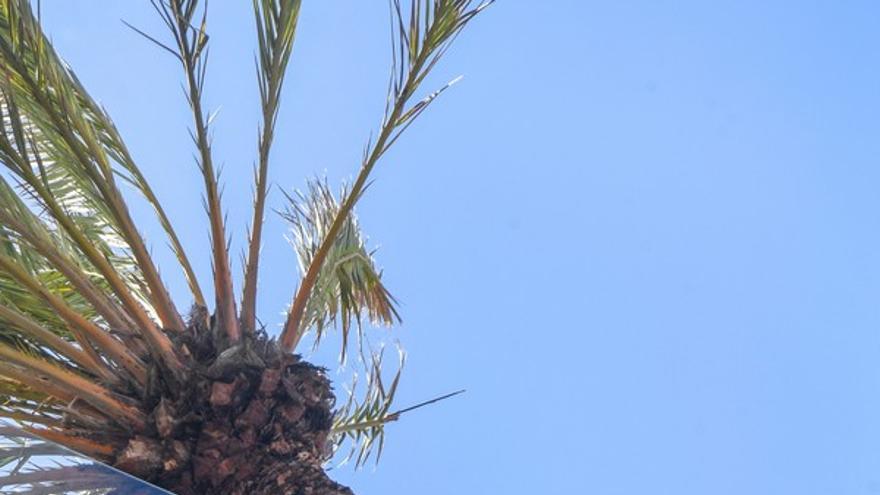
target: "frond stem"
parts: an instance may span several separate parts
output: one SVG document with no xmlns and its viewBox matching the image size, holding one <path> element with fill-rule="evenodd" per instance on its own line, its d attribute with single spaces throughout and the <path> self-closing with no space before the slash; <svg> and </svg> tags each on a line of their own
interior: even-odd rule
<svg viewBox="0 0 880 495">
<path fill-rule="evenodd" d="M 188 31 L 193 28 L 189 23 L 189 16 L 182 9 L 181 0 L 171 0 L 170 6 L 176 20 L 175 32 L 186 77 L 187 93 L 194 120 L 195 138 L 200 158 L 199 162 L 205 185 L 209 217 L 211 229 L 217 318 L 225 330 L 230 341 L 236 342 L 242 337 L 235 307 L 235 299 L 222 210 L 207 128 L 202 107 L 200 77 L 197 73 L 201 48 L 192 44 L 188 38 Z"/>
<path fill-rule="evenodd" d="M 410 69 L 403 89 L 397 96 L 392 110 L 385 120 L 380 133 L 369 155 L 364 162 L 358 175 L 348 195 L 341 205 L 331 226 L 312 259 L 291 306 L 280 340 L 281 348 L 289 353 L 295 349 L 302 337 L 304 330 L 302 321 L 306 306 L 325 260 L 337 236 L 361 195 L 373 168 L 386 149 L 386 143 L 392 136 L 409 97 L 413 90 L 412 86 L 415 82 L 419 72 L 426 59 L 427 52 L 423 52 Z"/>
<path fill-rule="evenodd" d="M 135 326 L 126 313 L 100 289 L 92 283 L 74 261 L 59 251 L 55 243 L 47 236 L 45 231 L 38 231 L 27 227 L 20 221 L 4 211 L 0 211 L 0 223 L 16 233 L 64 275 L 79 292 L 96 310 L 107 322 L 110 327 L 119 330 L 130 329 Z"/>
<path fill-rule="evenodd" d="M 75 374 L 52 365 L 47 362 L 23 354 L 4 345 L 0 345 L 0 358 L 10 363 L 42 376 L 44 380 L 51 382 L 75 392 L 75 394 L 104 413 L 125 425 L 141 430 L 146 426 L 146 417 L 134 407 L 125 404 L 114 398 L 110 392 L 102 387 L 90 381 Z"/>
<path fill-rule="evenodd" d="M 46 345 L 63 356 L 70 359 L 87 370 L 96 372 L 107 369 L 100 361 L 96 361 L 94 356 L 73 345 L 69 342 L 48 330 L 31 318 L 15 309 L 4 304 L 0 304 L 0 317 L 19 330 L 22 334 L 34 339 Z M 87 342 L 79 345 L 87 345 Z"/>
<path fill-rule="evenodd" d="M 146 384 L 146 370 L 143 364 L 125 348 L 122 342 L 115 339 L 107 332 L 74 310 L 62 299 L 50 291 L 18 265 L 15 260 L 5 255 L 0 255 L 0 268 L 4 271 L 34 295 L 42 299 L 54 309 L 67 324 L 85 351 L 95 362 L 97 369 L 93 369 L 106 378 L 114 380 L 118 378 L 105 366 L 97 366 L 102 362 L 100 356 L 96 354 L 92 346 L 97 347 L 106 353 L 118 364 L 128 371 L 138 384 Z"/>
<path fill-rule="evenodd" d="M 269 47 L 265 46 L 262 35 L 265 31 L 261 26 L 258 3 L 254 1 L 261 51 L 261 66 L 265 82 L 261 82 L 261 92 L 263 123 L 258 149 L 259 159 L 255 188 L 254 208 L 245 271 L 241 315 L 241 321 L 247 330 L 254 331 L 256 324 L 256 298 L 262 230 L 264 222 L 265 204 L 268 188 L 268 170 L 269 156 L 273 141 L 281 89 L 284 78 L 284 73 L 291 50 L 299 14 L 299 0 L 284 3 L 278 17 L 280 19 L 289 19 L 291 25 L 272 30 L 271 58 L 267 57 L 265 52 Z"/>
</svg>

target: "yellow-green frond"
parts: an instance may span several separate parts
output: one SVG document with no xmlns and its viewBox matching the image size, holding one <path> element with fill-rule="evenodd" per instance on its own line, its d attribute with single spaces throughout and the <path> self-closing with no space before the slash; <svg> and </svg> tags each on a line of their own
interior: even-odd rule
<svg viewBox="0 0 880 495">
<path fill-rule="evenodd" d="M 353 211 L 346 218 L 330 249 L 318 275 L 307 304 L 302 331 L 315 330 L 317 343 L 328 328 L 338 324 L 342 333 L 342 359 L 346 356 L 351 326 L 355 323 L 361 343 L 362 318 L 366 317 L 371 323 L 389 325 L 399 320 L 394 299 L 381 281 L 381 274 L 366 243 Z M 304 273 L 313 262 L 315 255 L 338 213 L 340 203 L 324 181 L 314 180 L 309 183 L 307 191 L 296 193 L 295 197 L 288 196 L 288 207 L 281 215 L 291 224 L 293 235 L 291 240 Z M 346 195 L 344 189 L 340 195 L 344 199 Z"/>
</svg>

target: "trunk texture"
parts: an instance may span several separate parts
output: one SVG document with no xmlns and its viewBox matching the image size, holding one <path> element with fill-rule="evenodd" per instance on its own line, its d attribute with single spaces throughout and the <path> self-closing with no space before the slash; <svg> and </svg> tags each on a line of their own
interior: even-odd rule
<svg viewBox="0 0 880 495">
<path fill-rule="evenodd" d="M 115 467 L 181 495 L 353 495 L 351 490 L 330 480 L 322 466 L 332 453 L 328 439 L 332 425 L 335 397 L 324 370 L 301 360 L 299 356 L 283 353 L 275 341 L 261 335 L 246 334 L 236 346 L 226 347 L 223 332 L 192 323 L 186 332 L 168 334 L 189 356 L 185 383 L 170 383 L 157 363 L 151 371 L 149 388 L 143 401 L 149 414 L 148 428 L 135 434 L 108 433 L 82 430 L 82 435 L 121 446 L 109 461 Z M 206 321 L 201 317 L 193 317 L 192 322 Z"/>
</svg>

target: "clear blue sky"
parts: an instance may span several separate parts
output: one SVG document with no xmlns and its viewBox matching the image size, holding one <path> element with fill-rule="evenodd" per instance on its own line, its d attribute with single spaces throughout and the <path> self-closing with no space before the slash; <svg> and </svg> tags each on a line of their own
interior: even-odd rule
<svg viewBox="0 0 880 495">
<path fill-rule="evenodd" d="M 870 1 L 500 1 L 463 35 L 425 90 L 463 73 L 466 78 L 437 103 L 382 162 L 359 211 L 406 321 L 395 333 L 410 353 L 399 404 L 466 387 L 467 395 L 419 412 L 390 427 L 385 457 L 377 470 L 336 472 L 359 493 L 669 495 L 880 494 L 880 43 L 880 4 Z M 44 19 L 59 49 L 116 119 L 136 157 L 166 202 L 207 286 L 209 262 L 199 180 L 186 130 L 189 121 L 174 60 L 123 27 L 121 17 L 152 33 L 162 29 L 146 2 L 43 0 Z M 365 139 L 381 117 L 389 54 L 386 1 L 306 1 L 287 87 L 271 174 L 275 185 L 300 188 L 307 176 L 326 173 L 333 182 L 354 174 Z M 258 122 L 250 1 L 213 1 L 209 107 L 221 109 L 214 132 L 217 161 L 224 164 L 225 198 L 235 253 L 242 251 Z M 269 216 L 259 314 L 275 329 L 296 282 L 296 266 L 279 219 Z M 151 220 L 143 224 L 178 299 L 185 303 L 185 288 Z"/>
</svg>

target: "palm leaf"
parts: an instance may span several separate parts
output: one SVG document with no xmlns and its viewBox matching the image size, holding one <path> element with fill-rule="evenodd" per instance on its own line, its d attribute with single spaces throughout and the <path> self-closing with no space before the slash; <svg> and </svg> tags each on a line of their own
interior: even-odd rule
<svg viewBox="0 0 880 495">
<path fill-rule="evenodd" d="M 268 189 L 268 173 L 269 155 L 273 141 L 283 83 L 295 36 L 301 4 L 301 0 L 253 0 L 258 38 L 258 79 L 262 114 L 263 118 L 258 145 L 258 162 L 255 172 L 254 208 L 244 274 L 241 319 L 246 329 L 254 330 L 256 326 L 256 303 L 260 250 L 266 200 Z"/>
<path fill-rule="evenodd" d="M 385 385 L 382 378 L 384 349 L 376 353 L 371 353 L 369 362 L 364 361 L 366 381 L 363 393 L 359 393 L 356 376 L 349 390 L 349 400 L 335 415 L 331 440 L 334 452 L 344 452 L 342 459 L 343 464 L 354 458 L 356 468 L 362 466 L 373 456 L 379 461 L 384 445 L 386 424 L 398 419 L 399 414 L 390 411 L 395 397 L 405 360 L 403 352 L 399 352 L 399 366 L 389 386 Z"/>
<path fill-rule="evenodd" d="M 104 279 L 145 338 L 152 353 L 171 369 L 180 369 L 169 340 L 160 330 L 144 305 L 155 311 L 166 328 L 182 329 L 183 324 L 160 279 L 142 239 L 136 229 L 115 180 L 117 169 L 101 139 L 112 126 L 102 113 L 95 113 L 95 107 L 71 72 L 60 60 L 46 40 L 27 2 L 8 0 L 0 4 L 0 62 L 3 72 L 0 82 L 0 109 L 3 113 L 4 130 L 0 134 L 0 159 L 45 219 L 51 219 L 50 230 L 62 231 Z M 114 353 L 122 359 L 122 351 Z"/>
<path fill-rule="evenodd" d="M 385 114 L 377 139 L 367 145 L 359 173 L 350 190 L 338 207 L 332 221 L 319 241 L 288 312 L 281 338 L 282 349 L 294 350 L 307 327 L 304 322 L 308 305 L 331 251 L 367 185 L 370 174 L 377 163 L 387 150 L 449 84 L 412 105 L 410 101 L 417 89 L 467 23 L 492 2 L 474 2 L 470 0 L 412 0 L 407 14 L 398 0 L 392 0 L 392 24 L 399 27 L 393 37 L 393 61 Z"/>
<path fill-rule="evenodd" d="M 372 456 L 378 464 L 384 446 L 386 425 L 396 421 L 404 414 L 464 393 L 462 390 L 447 394 L 395 411 L 391 410 L 399 384 L 405 361 L 405 354 L 399 349 L 399 365 L 389 385 L 385 384 L 382 377 L 384 369 L 383 362 L 384 348 L 377 353 L 370 353 L 369 363 L 364 359 L 366 382 L 363 392 L 359 391 L 356 376 L 349 390 L 349 400 L 335 415 L 331 439 L 334 453 L 343 452 L 341 462 L 344 463 L 354 459 L 356 467 L 362 467 Z"/>
<path fill-rule="evenodd" d="M 241 333 L 232 281 L 225 222 L 218 185 L 218 176 L 214 166 L 209 131 L 210 119 L 206 117 L 202 105 L 202 97 L 207 69 L 207 7 L 196 0 L 151 0 L 152 5 L 159 14 L 174 38 L 173 49 L 149 36 L 148 37 L 175 55 L 184 69 L 186 97 L 193 116 L 193 128 L 192 137 L 198 151 L 198 166 L 203 176 L 206 197 L 205 201 L 210 225 L 213 261 L 216 310 L 216 318 L 231 342 L 239 341 Z"/>
<path fill-rule="evenodd" d="M 363 315 L 372 323 L 390 325 L 399 320 L 394 299 L 381 282 L 381 272 L 377 269 L 372 252 L 368 250 L 353 211 L 347 217 L 330 250 L 319 274 L 307 305 L 303 324 L 306 329 L 314 329 L 316 333 L 316 346 L 329 327 L 339 324 L 342 332 L 342 344 L 341 357 L 345 359 L 352 322 L 356 323 L 360 342 Z M 339 203 L 324 181 L 315 180 L 309 183 L 307 192 L 298 192 L 295 197 L 288 196 L 288 207 L 281 215 L 291 224 L 293 231 L 292 241 L 298 256 L 301 269 L 305 272 L 312 263 L 321 244 L 339 211 Z M 344 189 L 340 197 L 346 198 Z"/>
</svg>

